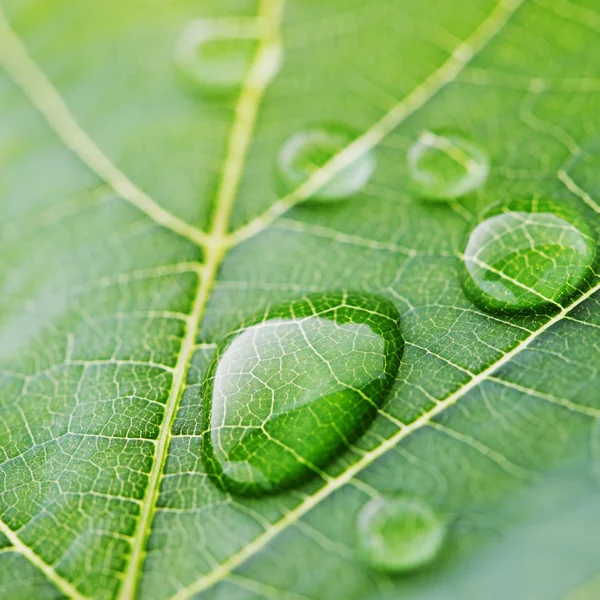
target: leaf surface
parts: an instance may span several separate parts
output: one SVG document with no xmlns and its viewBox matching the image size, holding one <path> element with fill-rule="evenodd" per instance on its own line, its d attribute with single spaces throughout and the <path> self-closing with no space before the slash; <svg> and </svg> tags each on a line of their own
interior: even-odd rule
<svg viewBox="0 0 600 600">
<path fill-rule="evenodd" d="M 3 217 L 0 227 L 0 595 L 7 598 L 324 599 L 594 598 L 598 588 L 598 523 L 600 288 L 596 280 L 554 317 L 505 317 L 483 313 L 464 297 L 457 278 L 458 256 L 470 217 L 495 201 L 538 194 L 576 205 L 598 223 L 598 94 L 600 90 L 600 15 L 592 0 L 402 1 L 299 0 L 155 2 L 5 0 L 0 21 L 0 199 Z M 243 319 L 264 307 L 309 293 L 343 289 L 364 291 L 389 297 L 400 311 L 406 346 L 398 379 L 388 401 L 368 432 L 326 469 L 328 475 L 271 498 L 247 499 L 228 495 L 208 480 L 201 459 L 202 408 L 201 384 L 216 343 Z M 355 555 L 354 516 L 371 494 L 401 492 L 427 497 L 453 523 L 445 549 L 433 567 L 409 577 L 389 578 L 366 569 Z M 240 97 L 215 99 L 192 96 L 178 83 L 171 58 L 179 31 L 193 18 L 262 15 L 264 33 Z M 469 133 L 489 153 L 492 170 L 486 188 L 462 201 L 435 205 L 410 196 L 405 151 L 424 129 L 454 127 Z M 297 130 L 315 123 L 341 122 L 362 135 L 302 186 L 284 197 L 279 196 L 273 165 L 282 142 Z M 346 201 L 326 205 L 304 202 L 311 192 L 362 153 L 373 150 L 377 160 L 376 174 L 362 193 Z M 271 78 L 281 48 L 282 70 Z"/>
</svg>

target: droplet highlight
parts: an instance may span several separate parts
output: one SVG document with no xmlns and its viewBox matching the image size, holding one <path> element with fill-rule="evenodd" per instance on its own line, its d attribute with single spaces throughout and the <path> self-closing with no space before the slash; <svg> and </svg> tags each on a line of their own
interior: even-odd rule
<svg viewBox="0 0 600 600">
<path fill-rule="evenodd" d="M 596 234 L 583 215 L 568 205 L 547 199 L 512 201 L 495 205 L 485 212 L 467 237 L 460 272 L 463 289 L 468 297 L 481 308 L 488 311 L 527 312 L 545 312 L 559 309 L 567 299 L 583 287 L 593 271 L 597 253 Z"/>
<path fill-rule="evenodd" d="M 223 340 L 208 371 L 204 388 L 206 403 L 204 415 L 204 460 L 208 473 L 223 488 L 237 494 L 257 495 L 275 492 L 298 484 L 315 474 L 367 428 L 393 385 L 399 367 L 404 344 L 400 331 L 400 316 L 392 303 L 381 297 L 360 293 L 335 292 L 307 296 L 291 302 L 274 306 L 243 323 Z"/>
<path fill-rule="evenodd" d="M 284 193 L 292 192 L 303 184 L 340 152 L 352 143 L 358 137 L 356 133 L 340 125 L 322 125 L 305 129 L 294 134 L 286 140 L 280 150 L 277 160 L 277 171 Z M 376 164 L 373 151 L 369 150 L 359 156 L 311 195 L 311 200 L 334 201 L 348 198 L 360 192 L 372 177 Z"/>
<path fill-rule="evenodd" d="M 408 171 L 412 181 L 412 187 L 415 194 L 427 199 L 436 200 L 447 200 L 462 197 L 482 187 L 489 176 L 489 158 L 479 145 L 460 132 L 440 130 L 440 131 L 424 131 L 408 151 Z"/>
<path fill-rule="evenodd" d="M 223 18 L 221 19 L 197 19 L 189 23 L 182 31 L 176 44 L 174 58 L 177 69 L 182 79 L 192 90 L 207 94 L 230 94 L 238 90 L 244 81 L 257 51 L 260 32 L 258 20 L 250 18 Z"/>
<path fill-rule="evenodd" d="M 358 549 L 363 559 L 371 568 L 389 573 L 403 573 L 415 570 L 431 562 L 437 555 L 446 537 L 446 524 L 436 510 L 426 501 L 417 497 L 405 495 L 385 496 L 373 498 L 366 503 L 358 514 L 356 524 Z"/>
</svg>

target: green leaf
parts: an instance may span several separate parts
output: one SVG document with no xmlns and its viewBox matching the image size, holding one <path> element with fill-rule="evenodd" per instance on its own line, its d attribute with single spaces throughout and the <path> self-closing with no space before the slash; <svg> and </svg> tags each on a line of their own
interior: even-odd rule
<svg viewBox="0 0 600 600">
<path fill-rule="evenodd" d="M 0 385 L 0 596 L 6 598 L 290 599 L 586 599 L 598 596 L 598 524 L 600 285 L 596 279 L 554 316 L 506 316 L 483 313 L 465 297 L 458 279 L 459 256 L 469 219 L 497 201 L 538 195 L 573 205 L 597 225 L 600 64 L 600 14 L 593 0 L 369 0 L 237 0 L 200 2 L 5 0 L 0 21 L 0 205 Z M 242 320 L 272 304 L 341 288 L 388 297 L 400 312 L 405 348 L 399 375 L 386 405 L 365 434 L 325 469 L 327 475 L 280 494 L 255 499 L 228 495 L 208 478 L 201 457 L 203 410 L 201 385 L 216 344 Z M 399 492 L 427 498 L 451 523 L 442 553 L 428 569 L 398 579 L 373 572 L 359 561 L 355 537 L 355 515 L 372 495 Z M 262 16 L 255 56 L 240 94 L 213 96 L 191 93 L 177 75 L 172 56 L 180 32 L 193 18 Z M 430 203 L 411 196 L 406 154 L 423 130 L 461 129 L 490 155 L 490 176 L 484 188 L 460 201 Z M 296 189 L 281 197 L 275 172 L 277 153 L 284 141 L 304 127 L 337 121 L 360 136 Z M 354 197 L 324 204 L 304 200 L 369 151 L 378 165 L 370 182 Z"/>
</svg>

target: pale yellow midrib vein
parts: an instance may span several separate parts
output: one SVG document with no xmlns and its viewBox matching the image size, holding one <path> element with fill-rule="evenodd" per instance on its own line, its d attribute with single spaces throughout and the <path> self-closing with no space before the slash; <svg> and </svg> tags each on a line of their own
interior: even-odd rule
<svg viewBox="0 0 600 600">
<path fill-rule="evenodd" d="M 11 27 L 2 9 L 0 7 L 0 63 L 44 118 L 53 131 L 74 154 L 93 172 L 106 183 L 122 198 L 132 204 L 156 223 L 201 246 L 207 242 L 207 234 L 182 220 L 162 207 L 140 189 L 121 171 L 109 159 L 77 122 L 59 93 L 30 55 L 24 44 Z"/>
<path fill-rule="evenodd" d="M 74 600 L 87 600 L 76 588 L 57 573 L 54 568 L 44 562 L 27 546 L 21 541 L 17 534 L 10 529 L 4 522 L 0 520 L 0 532 L 9 540 L 12 545 L 12 550 L 24 556 L 28 561 L 42 572 L 48 580 L 52 583 L 63 593 Z"/>
<path fill-rule="evenodd" d="M 502 29 L 525 0 L 501 0 L 490 14 L 472 34 L 456 48 L 448 60 L 363 134 L 337 154 L 310 177 L 305 183 L 289 194 L 281 198 L 262 214 L 229 235 L 229 246 L 233 247 L 252 237 L 267 227 L 294 206 L 310 197 L 339 173 L 376 146 L 388 135 L 404 121 L 422 107 L 435 95 L 458 77 L 465 68 L 490 42 Z"/>
<path fill-rule="evenodd" d="M 158 498 L 161 479 L 171 438 L 171 428 L 176 415 L 190 360 L 195 350 L 197 332 L 221 262 L 226 252 L 225 237 L 229 224 L 231 212 L 239 187 L 257 118 L 259 108 L 273 71 L 272 61 L 276 60 L 280 47 L 279 32 L 284 0 L 261 0 L 258 16 L 262 23 L 263 30 L 256 54 L 241 91 L 236 107 L 234 120 L 229 136 L 211 227 L 206 240 L 206 258 L 205 263 L 175 370 L 172 387 L 165 409 L 165 413 L 156 447 L 156 451 L 136 531 L 132 544 L 132 551 L 119 596 L 119 600 L 130 600 L 135 597 L 144 557 L 144 552 Z"/>
<path fill-rule="evenodd" d="M 186 330 L 174 372 L 170 393 L 165 406 L 165 412 L 157 441 L 155 445 L 155 453 L 135 533 L 132 542 L 132 550 L 119 595 L 120 600 L 130 599 L 135 596 L 138 578 L 144 556 L 144 548 L 155 508 L 159 490 L 160 478 L 163 470 L 170 439 L 170 430 L 179 402 L 180 392 L 184 383 L 189 361 L 195 347 L 196 333 L 210 289 L 210 268 L 209 263 L 198 275 L 199 281 L 191 315 L 186 325 Z"/>
<path fill-rule="evenodd" d="M 565 307 L 551 319 L 501 358 L 473 377 L 470 381 L 438 403 L 430 410 L 386 440 L 371 451 L 364 454 L 358 461 L 337 477 L 329 479 L 325 485 L 289 512 L 269 529 L 246 545 L 243 549 L 233 555 L 212 572 L 200 578 L 174 595 L 168 600 L 186 600 L 221 581 L 232 571 L 258 552 L 280 533 L 291 526 L 326 498 L 349 482 L 377 459 L 396 446 L 400 441 L 429 423 L 435 417 L 457 402 L 462 397 L 485 381 L 498 369 L 509 362 L 552 326 L 563 319 L 570 311 L 600 290 L 599 283 L 569 305 Z"/>
</svg>

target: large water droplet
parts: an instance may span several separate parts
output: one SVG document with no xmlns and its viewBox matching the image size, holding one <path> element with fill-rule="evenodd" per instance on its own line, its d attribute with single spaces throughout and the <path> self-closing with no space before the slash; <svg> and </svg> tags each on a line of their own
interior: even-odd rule
<svg viewBox="0 0 600 600">
<path fill-rule="evenodd" d="M 211 94 L 226 94 L 234 92 L 240 87 L 244 80 L 257 50 L 259 32 L 257 19 L 197 19 L 188 24 L 181 33 L 175 48 L 175 62 L 179 72 L 185 81 L 192 89 Z"/>
<path fill-rule="evenodd" d="M 414 191 L 418 195 L 428 199 L 439 200 L 454 199 L 465 195 L 481 187 L 485 182 L 489 173 L 489 160 L 487 155 L 475 142 L 457 131 L 424 131 L 408 151 L 408 168 Z"/>
<path fill-rule="evenodd" d="M 391 497 L 381 496 L 369 500 L 357 515 L 357 538 L 359 550 L 363 558 L 372 568 L 391 573 L 407 572 L 425 565 L 434 559 L 441 547 L 446 535 L 446 524 L 430 504 L 420 498 L 406 495 Z"/>
<path fill-rule="evenodd" d="M 340 125 L 322 125 L 305 129 L 294 134 L 284 142 L 277 159 L 277 170 L 285 192 L 291 192 L 301 185 L 335 156 L 355 140 L 357 136 L 354 132 Z M 375 168 L 375 159 L 372 151 L 368 151 L 359 156 L 349 165 L 334 176 L 311 197 L 323 201 L 332 201 L 347 198 L 356 194 L 369 182 Z"/>
<path fill-rule="evenodd" d="M 495 205 L 485 212 L 467 238 L 461 270 L 463 288 L 470 299 L 485 310 L 499 310 L 513 312 L 532 312 L 559 308 L 564 301 L 583 286 L 592 273 L 597 253 L 596 235 L 583 216 L 569 206 L 551 200 L 536 199 L 514 201 Z"/>
<path fill-rule="evenodd" d="M 383 298 L 363 293 L 332 292 L 304 297 L 290 303 L 274 306 L 244 323 L 225 338 L 218 348 L 205 382 L 206 409 L 204 415 L 205 434 L 204 457 L 208 472 L 222 487 L 239 494 L 257 494 L 270 493 L 296 484 L 317 472 L 351 441 L 363 432 L 374 417 L 395 380 L 404 344 L 399 328 L 400 317 L 393 304 Z"/>
</svg>

